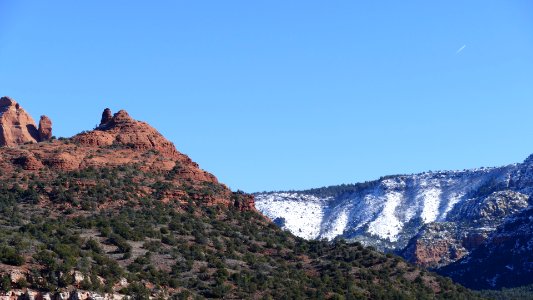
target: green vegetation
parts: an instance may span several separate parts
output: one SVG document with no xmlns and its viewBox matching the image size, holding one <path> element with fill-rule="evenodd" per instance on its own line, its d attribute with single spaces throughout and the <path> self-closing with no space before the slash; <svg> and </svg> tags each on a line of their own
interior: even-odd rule
<svg viewBox="0 0 533 300">
<path fill-rule="evenodd" d="M 16 284 L 44 291 L 56 291 L 74 285 L 82 289 L 103 292 L 118 290 L 137 299 L 146 299 L 153 293 L 162 298 L 189 299 L 215 298 L 300 299 L 476 299 L 475 295 L 447 279 L 418 269 L 407 264 L 399 257 L 378 253 L 359 244 L 348 244 L 341 240 L 334 243 L 323 241 L 306 241 L 281 230 L 254 211 L 241 212 L 233 206 L 206 205 L 207 201 L 224 193 L 223 187 L 212 182 L 198 183 L 179 179 L 179 166 L 170 171 L 140 172 L 135 165 L 110 169 L 89 168 L 79 171 L 61 173 L 56 176 L 44 173 L 39 176 L 17 176 L 5 179 L 0 188 L 0 240 L 0 262 L 14 266 L 27 265 L 31 271 L 26 280 Z M 0 283 L 4 291 L 12 288 L 10 280 L 4 277 Z M 229 199 L 236 202 L 242 201 L 242 194 L 234 193 Z M 163 201 L 170 194 L 183 195 L 178 199 Z M 121 286 L 125 278 L 130 284 Z"/>
<path fill-rule="evenodd" d="M 378 180 L 364 182 L 362 183 L 348 184 L 344 184 L 311 189 L 299 191 L 289 190 L 291 191 L 263 192 L 261 194 L 284 193 L 282 192 L 293 193 L 298 193 L 310 195 L 323 198 L 330 197 L 338 197 L 347 194 L 358 192 L 372 187 L 379 183 L 379 180 L 400 176 L 402 175 L 395 175 L 393 176 L 389 176 L 383 177 Z"/>
<path fill-rule="evenodd" d="M 496 290 L 486 290 L 479 292 L 480 296 L 487 299 L 502 300 L 509 300 L 507 299 L 519 300 L 524 299 L 524 300 L 533 298 L 533 285 L 524 286 L 515 288 Z"/>
</svg>

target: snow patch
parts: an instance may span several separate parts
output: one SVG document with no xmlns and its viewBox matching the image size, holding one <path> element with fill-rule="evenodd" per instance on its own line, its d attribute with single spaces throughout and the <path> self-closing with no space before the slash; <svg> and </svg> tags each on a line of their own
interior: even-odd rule
<svg viewBox="0 0 533 300">
<path fill-rule="evenodd" d="M 445 209 L 441 216 L 439 217 L 438 221 L 444 221 L 449 212 L 451 211 L 456 204 L 460 202 L 460 200 L 464 197 L 465 193 L 452 193 L 449 199 Z"/>
<path fill-rule="evenodd" d="M 427 224 L 428 223 L 434 222 L 437 218 L 439 214 L 440 198 L 442 191 L 437 188 L 430 188 L 425 190 L 421 193 L 421 197 L 423 200 L 423 207 L 421 215 L 422 220 Z"/>
<path fill-rule="evenodd" d="M 349 214 L 347 210 L 343 210 L 334 221 L 329 228 L 325 232 L 321 237 L 329 240 L 333 240 L 336 237 L 342 235 L 348 224 L 348 218 L 349 220 L 348 214 Z"/>
<path fill-rule="evenodd" d="M 387 239 L 393 242 L 397 241 L 397 237 L 403 226 L 402 222 L 396 217 L 395 212 L 400 203 L 402 199 L 402 195 L 398 192 L 388 192 L 385 196 L 385 204 L 381 213 L 374 221 L 369 224 L 368 231 L 371 235 L 376 235 L 384 239 Z"/>
<path fill-rule="evenodd" d="M 266 216 L 273 220 L 277 218 L 283 218 L 285 222 L 284 228 L 288 229 L 297 236 L 307 239 L 315 239 L 319 237 L 321 224 L 323 216 L 324 200 L 318 198 L 314 196 L 284 193 L 259 196 L 257 196 L 255 204 L 257 209 L 261 211 Z"/>
</svg>

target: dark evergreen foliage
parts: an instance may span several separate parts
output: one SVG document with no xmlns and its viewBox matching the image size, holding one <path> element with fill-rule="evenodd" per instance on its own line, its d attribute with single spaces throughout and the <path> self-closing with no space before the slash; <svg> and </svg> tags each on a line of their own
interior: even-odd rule
<svg viewBox="0 0 533 300">
<path fill-rule="evenodd" d="M 26 264 L 33 268 L 33 275 L 20 284 L 37 290 L 54 291 L 74 285 L 73 271 L 81 272 L 85 278 L 79 285 L 83 289 L 109 293 L 123 277 L 131 284 L 121 291 L 138 299 L 147 299 L 155 291 L 180 299 L 212 298 L 307 299 L 476 299 L 475 295 L 447 279 L 421 271 L 407 264 L 398 257 L 382 254 L 356 243 L 316 241 L 306 241 L 281 230 L 255 211 L 241 212 L 234 206 L 224 207 L 205 204 L 205 200 L 222 192 L 219 185 L 211 183 L 193 184 L 185 182 L 178 186 L 167 181 L 179 174 L 179 168 L 166 172 L 142 173 L 133 166 L 110 169 L 87 168 L 83 170 L 63 173 L 52 179 L 52 190 L 41 180 L 28 178 L 25 187 L 18 186 L 19 178 L 0 184 L 0 238 L 7 243 L 0 246 L 0 262 L 16 266 Z M 178 189 L 189 198 L 164 203 L 160 200 L 167 191 Z M 141 181 L 153 191 L 148 194 L 140 194 L 136 188 Z M 60 209 L 36 205 L 43 198 Z M 2 289 L 7 290 L 13 288 L 8 280 L 2 280 Z M 233 201 L 242 201 L 243 194 L 235 193 Z M 88 185 L 80 184 L 80 178 L 95 183 Z M 346 187 L 335 192 L 348 191 L 351 187 Z M 73 210 L 77 204 L 85 210 Z M 97 209 L 103 205 L 110 205 L 107 209 Z M 118 201 L 125 204 L 113 206 Z"/>
</svg>

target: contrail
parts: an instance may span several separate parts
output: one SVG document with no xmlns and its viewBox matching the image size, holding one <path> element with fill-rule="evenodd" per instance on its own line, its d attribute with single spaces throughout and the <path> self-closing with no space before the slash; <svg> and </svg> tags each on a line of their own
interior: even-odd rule
<svg viewBox="0 0 533 300">
<path fill-rule="evenodd" d="M 459 48 L 456 52 L 456 54 L 458 54 L 466 48 L 466 45 L 463 45 L 463 46 Z"/>
</svg>

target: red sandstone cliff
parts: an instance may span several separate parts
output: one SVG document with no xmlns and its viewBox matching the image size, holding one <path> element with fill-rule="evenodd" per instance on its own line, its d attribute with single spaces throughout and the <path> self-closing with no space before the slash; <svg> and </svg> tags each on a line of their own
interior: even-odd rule
<svg viewBox="0 0 533 300">
<path fill-rule="evenodd" d="M 16 101 L 8 97 L 2 97 L 0 100 L 0 146 L 7 146 L 11 147 L 28 143 L 38 143 L 36 142 L 47 140 L 51 138 L 52 128 L 51 120 L 47 116 L 42 116 L 40 122 L 38 130 L 33 119 Z"/>
</svg>

